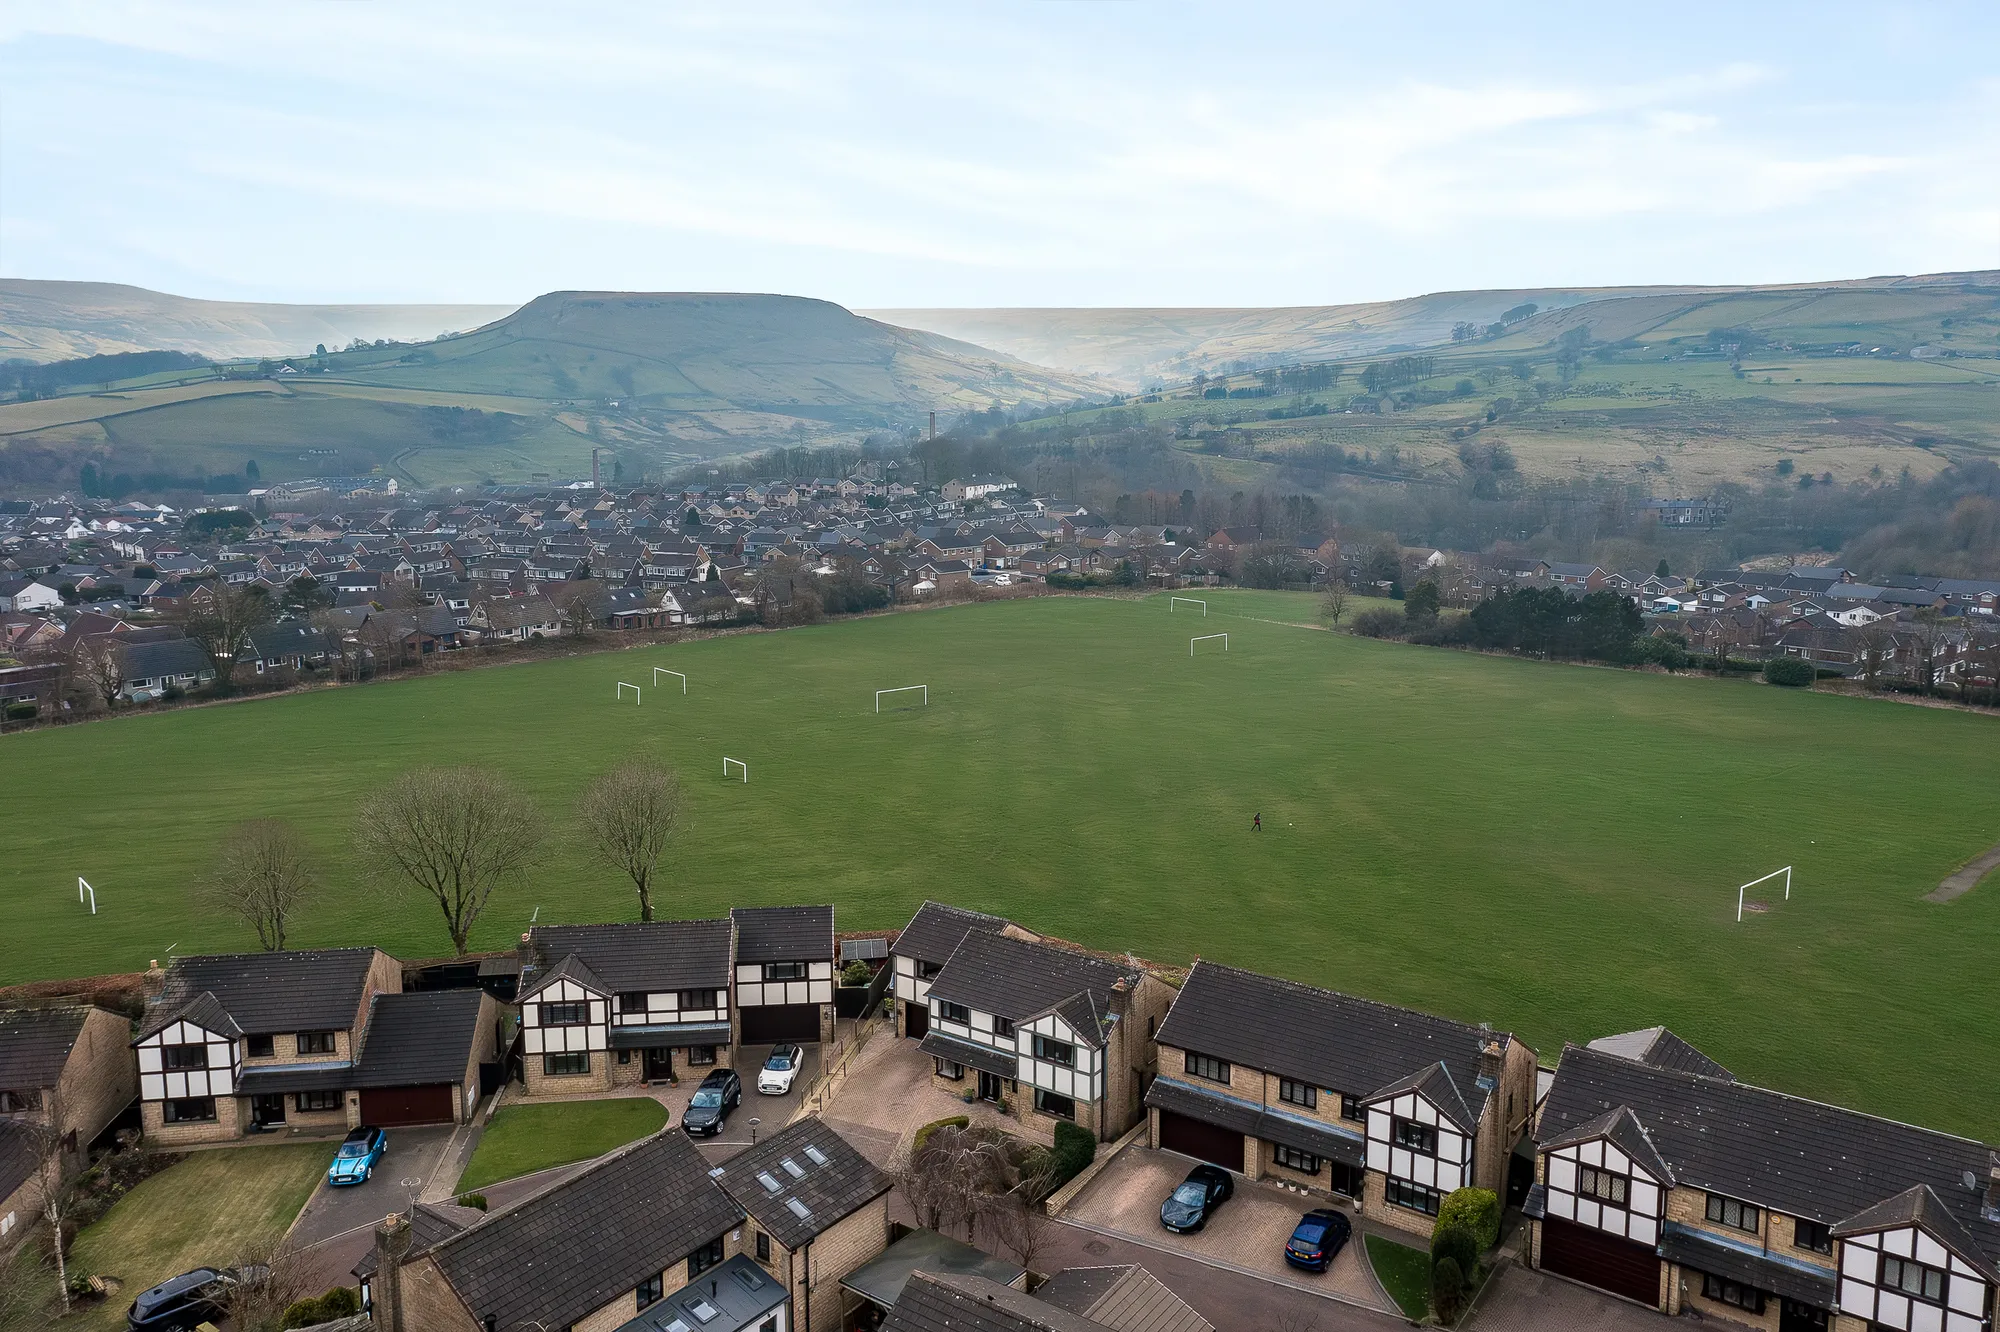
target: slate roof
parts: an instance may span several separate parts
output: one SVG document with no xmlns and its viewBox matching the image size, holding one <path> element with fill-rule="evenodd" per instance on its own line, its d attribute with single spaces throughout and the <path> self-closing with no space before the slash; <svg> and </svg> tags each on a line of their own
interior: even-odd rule
<svg viewBox="0 0 2000 1332">
<path fill-rule="evenodd" d="M 478 1209 L 450 1203 L 438 1204 L 415 1202 L 409 1213 L 412 1252 L 426 1249 L 485 1219 L 486 1213 Z M 349 1272 L 360 1280 L 371 1276 L 379 1267 L 379 1253 L 372 1245 Z"/>
<path fill-rule="evenodd" d="M 778 906 L 732 909 L 730 915 L 737 928 L 736 958 L 745 963 L 789 960 L 830 961 L 834 954 L 834 910 L 832 906 Z"/>
<path fill-rule="evenodd" d="M 352 1085 L 360 1088 L 413 1086 L 460 1082 L 464 1079 L 477 1035 L 484 991 L 476 989 L 379 994 L 373 1000 L 365 1041 Z"/>
<path fill-rule="evenodd" d="M 1599 1038 L 1588 1043 L 1591 1049 L 1632 1059 L 1652 1066 L 1728 1079 L 1733 1077 L 1729 1070 L 1663 1026 L 1657 1026 Z"/>
<path fill-rule="evenodd" d="M 91 1011 L 87 1005 L 59 1006 L 0 1010 L 0 1088 L 23 1091 L 55 1086 Z"/>
<path fill-rule="evenodd" d="M 1328 1124 L 1316 1122 L 1269 1107 L 1262 1107 L 1229 1095 L 1166 1076 L 1156 1078 L 1146 1093 L 1145 1104 L 1358 1168 L 1365 1166 L 1365 1137 L 1357 1130 L 1344 1132 Z"/>
<path fill-rule="evenodd" d="M 620 1326 L 615 1332 L 684 1332 L 699 1327 L 705 1332 L 740 1332 L 760 1323 L 788 1300 L 786 1288 L 749 1258 L 739 1253 L 716 1267 L 704 1271 L 700 1279 L 671 1294 Z"/>
<path fill-rule="evenodd" d="M 611 992 L 695 988 L 727 988 L 731 977 L 731 925 L 727 919 L 537 927 L 530 932 L 530 942 L 539 966 L 551 965 L 574 953 Z"/>
<path fill-rule="evenodd" d="M 232 1038 L 243 1035 L 243 1031 L 213 993 L 204 991 L 176 1004 L 162 1003 L 146 1018 L 133 1045 L 183 1018 L 208 1032 Z"/>
<path fill-rule="evenodd" d="M 40 1158 L 40 1145 L 35 1128 L 24 1120 L 0 1119 L 0 1200 L 8 1197 L 36 1172 Z"/>
<path fill-rule="evenodd" d="M 664 1131 L 600 1159 L 575 1176 L 440 1243 L 428 1251 L 475 1320 L 492 1315 L 501 1328 L 538 1322 L 565 1328 L 741 1223 L 744 1213 L 709 1179 L 707 1161 L 683 1133 Z"/>
<path fill-rule="evenodd" d="M 1004 1284 L 1025 1280 L 1025 1268 L 990 1255 L 963 1242 L 930 1230 L 915 1228 L 890 1244 L 884 1252 L 841 1277 L 841 1285 L 884 1309 L 896 1305 L 907 1283 L 917 1274 L 966 1273 L 980 1275 Z"/>
<path fill-rule="evenodd" d="M 1821 1308 L 1829 1308 L 1836 1303 L 1836 1280 L 1832 1268 L 1764 1252 L 1749 1245 L 1738 1245 L 1714 1234 L 1669 1221 L 1662 1229 L 1658 1252 L 1669 1261 Z"/>
<path fill-rule="evenodd" d="M 1539 1144 L 1542 1150 L 1551 1151 L 1577 1143 L 1602 1138 L 1610 1141 L 1658 1180 L 1671 1185 L 1675 1178 L 1671 1166 L 1662 1158 L 1629 1106 L 1620 1105 L 1591 1120 L 1584 1122 L 1568 1132 Z"/>
<path fill-rule="evenodd" d="M 714 1177 L 718 1185 L 765 1230 L 787 1248 L 796 1249 L 847 1216 L 890 1191 L 894 1181 L 816 1116 L 807 1116 L 730 1159 Z M 774 1192 L 764 1185 L 759 1175 L 767 1175 L 781 1187 Z M 807 1209 L 807 1216 L 798 1215 L 794 1202 Z M 798 1175 L 786 1167 L 786 1161 L 799 1170 Z"/>
<path fill-rule="evenodd" d="M 1035 1296 L 1045 1302 L 1091 1319 L 1118 1332 L 1214 1332 L 1213 1325 L 1138 1264 L 1109 1267 L 1065 1269 L 1038 1288 Z"/>
<path fill-rule="evenodd" d="M 938 1030 L 930 1030 L 918 1045 L 921 1053 L 1009 1079 L 1018 1078 L 1018 1056 L 978 1042 L 965 1040 Z"/>
<path fill-rule="evenodd" d="M 252 1066 L 244 1069 L 236 1079 L 236 1094 L 242 1096 L 313 1091 L 343 1091 L 353 1085 L 354 1067 L 349 1060 L 337 1060 Z"/>
<path fill-rule="evenodd" d="M 997 932 L 1011 923 L 1004 918 L 926 900 L 897 938 L 894 950 L 897 954 L 940 964 L 947 960 L 972 930 Z"/>
<path fill-rule="evenodd" d="M 126 642 L 121 644 L 121 662 L 127 680 L 156 679 L 161 677 L 196 676 L 214 671 L 199 642 L 183 638 L 146 642 Z"/>
<path fill-rule="evenodd" d="M 1457 1085 L 1442 1062 L 1431 1064 L 1378 1090 L 1367 1097 L 1370 1102 L 1382 1101 L 1409 1091 L 1420 1093 L 1468 1135 L 1477 1131 L 1478 1117 L 1471 1112 Z"/>
<path fill-rule="evenodd" d="M 936 1276 L 920 1272 L 910 1278 L 880 1332 L 1105 1332 L 1104 1325 L 979 1276 L 959 1274 Z"/>
<path fill-rule="evenodd" d="M 2000 1257 L 2000 1223 L 1981 1218 L 1982 1192 L 1968 1191 L 1961 1182 L 1966 1173 L 1983 1183 L 1991 1171 L 1992 1149 L 1985 1144 L 1719 1078 L 1659 1068 L 1584 1047 L 1565 1048 L 1542 1112 L 1537 1139 L 1552 1142 L 1617 1105 L 1629 1106 L 1681 1186 L 1709 1189 L 1824 1224 L 1841 1226 L 1918 1185 L 1926 1185 L 1984 1257 L 1982 1265 L 1990 1273 Z"/>
<path fill-rule="evenodd" d="M 971 928 L 931 984 L 930 994 L 941 1000 L 960 1003 L 1021 1022 L 1051 1010 L 1089 990 L 1097 995 L 1091 1012 L 1108 1017 L 1110 992 L 1117 983 L 1137 984 L 1142 969 L 1061 947 Z M 1102 1046 L 1104 1027 L 1094 1024 L 1076 1033 L 1087 1042 Z"/>
<path fill-rule="evenodd" d="M 612 993 L 613 989 L 603 981 L 574 953 L 565 953 L 554 966 L 538 973 L 526 988 L 521 989 L 517 995 L 517 1000 L 525 1000 L 563 979 L 571 979 L 593 992 L 604 994 Z"/>
<path fill-rule="evenodd" d="M 371 947 L 181 957 L 173 960 L 155 1013 L 162 1014 L 204 992 L 210 993 L 243 1034 L 268 1034 L 350 1028 L 359 1012 L 367 976 L 378 952 Z M 171 1017 L 149 1015 L 141 1031 L 142 1038 L 165 1025 Z"/>
<path fill-rule="evenodd" d="M 1860 1235 L 1902 1226 L 1920 1225 L 1974 1266 L 1981 1265 L 1978 1243 L 1967 1233 L 1930 1185 L 1919 1184 L 1896 1196 L 1856 1214 L 1832 1229 L 1836 1236 Z"/>
<path fill-rule="evenodd" d="M 1364 1097 L 1441 1062 L 1473 1122 L 1481 1115 L 1489 1092 L 1477 1085 L 1482 1044 L 1497 1040 L 1504 1050 L 1512 1039 L 1508 1034 L 1205 961 L 1196 962 L 1157 1035 L 1162 1044 L 1203 1053 L 1349 1095 Z"/>
</svg>

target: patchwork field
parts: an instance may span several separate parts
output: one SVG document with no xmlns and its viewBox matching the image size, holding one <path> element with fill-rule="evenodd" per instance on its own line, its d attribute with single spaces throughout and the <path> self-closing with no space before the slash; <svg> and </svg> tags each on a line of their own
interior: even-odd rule
<svg viewBox="0 0 2000 1332">
<path fill-rule="evenodd" d="M 247 931 L 199 906 L 191 887 L 227 823 L 259 815 L 294 819 L 325 855 L 327 890 L 298 943 L 377 943 L 409 957 L 449 948 L 434 907 L 354 881 L 345 849 L 359 798 L 412 764 L 474 762 L 503 767 L 542 801 L 566 836 L 570 805 L 587 778 L 631 753 L 659 754 L 680 768 L 692 803 L 667 880 L 665 913 L 698 916 L 738 904 L 831 900 L 845 928 L 899 925 L 926 896 L 1000 912 L 1092 945 L 1183 963 L 1196 954 L 1517 1030 L 1552 1060 L 1564 1041 L 1665 1021 L 1749 1079 L 1967 1133 L 2000 1134 L 2000 1010 L 1991 998 L 2000 896 L 1987 885 L 1946 906 L 1921 900 L 1946 873 L 2000 838 L 2000 723 L 1989 717 L 1728 683 L 1482 657 L 1322 633 L 1303 594 L 1216 593 L 1207 620 L 1152 599 L 1042 598 L 618 652 L 33 733 L 0 740 L 0 805 L 11 812 L 0 890 L 9 926 L 0 980 L 128 970 L 169 953 L 255 946 Z M 546 922 L 633 918 L 630 894 L 566 840 L 531 881 L 496 896 L 474 946 L 506 948 L 533 917 Z M 1786 863 L 1798 866 L 1794 898 L 1736 925 L 1735 885 Z M 874 689 L 928 682 L 930 707 L 874 714 Z M 688 672 L 690 693 L 650 688 L 653 664 Z M 1229 632 L 1229 652 L 1188 656 L 1190 635 Z M 646 684 L 643 706 L 612 701 L 618 680 Z M 79 873 L 98 888 L 97 917 L 75 902 Z M 721 780 L 723 755 L 747 761 L 750 783 Z"/>
</svg>

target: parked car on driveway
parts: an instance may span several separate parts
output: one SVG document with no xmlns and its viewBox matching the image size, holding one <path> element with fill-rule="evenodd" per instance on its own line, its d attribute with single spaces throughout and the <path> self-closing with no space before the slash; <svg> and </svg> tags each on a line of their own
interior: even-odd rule
<svg viewBox="0 0 2000 1332">
<path fill-rule="evenodd" d="M 691 1136 L 715 1136 L 720 1133 L 730 1112 L 740 1103 L 741 1085 L 737 1074 L 730 1070 L 718 1069 L 707 1074 L 695 1092 L 682 1120 L 683 1129 Z"/>
<path fill-rule="evenodd" d="M 138 1332 L 189 1332 L 200 1325 L 226 1316 L 229 1301 L 239 1287 L 265 1279 L 270 1269 L 259 1266 L 223 1269 L 201 1268 L 183 1273 L 142 1292 L 128 1308 L 127 1327 Z"/>
<path fill-rule="evenodd" d="M 363 1125 L 350 1131 L 341 1145 L 328 1169 L 327 1181 L 330 1186 L 356 1185 L 366 1181 L 372 1174 L 372 1169 L 386 1150 L 387 1136 L 382 1129 Z"/>
<path fill-rule="evenodd" d="M 1315 1209 L 1305 1213 L 1286 1243 L 1284 1257 L 1288 1265 L 1321 1273 L 1327 1270 L 1351 1236 L 1351 1222 L 1342 1212 L 1329 1209 Z"/>
<path fill-rule="evenodd" d="M 1227 1171 L 1210 1164 L 1202 1164 L 1195 1167 L 1162 1205 L 1160 1214 L 1162 1225 L 1170 1231 L 1177 1233 L 1192 1233 L 1201 1230 L 1213 1214 L 1233 1193 L 1233 1183 Z"/>
<path fill-rule="evenodd" d="M 763 1094 L 782 1095 L 790 1092 L 803 1060 L 803 1049 L 795 1044 L 780 1044 L 775 1047 L 760 1070 L 757 1081 L 757 1090 Z"/>
</svg>

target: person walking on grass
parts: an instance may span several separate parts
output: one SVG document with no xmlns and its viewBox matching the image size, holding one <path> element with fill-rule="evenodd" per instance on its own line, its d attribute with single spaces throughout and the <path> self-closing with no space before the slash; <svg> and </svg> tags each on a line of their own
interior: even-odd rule
<svg viewBox="0 0 2000 1332">
<path fill-rule="evenodd" d="M 1253 813 L 1253 832 L 1261 832 L 1261 812 Z"/>
</svg>

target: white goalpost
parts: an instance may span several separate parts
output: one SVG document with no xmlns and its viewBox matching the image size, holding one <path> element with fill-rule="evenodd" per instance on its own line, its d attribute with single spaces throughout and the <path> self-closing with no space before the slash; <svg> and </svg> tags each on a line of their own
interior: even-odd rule
<svg viewBox="0 0 2000 1332">
<path fill-rule="evenodd" d="M 747 763 L 741 760 L 728 757 L 724 757 L 722 761 L 723 778 L 727 779 L 732 764 L 740 771 L 742 783 L 747 784 L 748 778 Z"/>
<path fill-rule="evenodd" d="M 1784 900 L 1789 900 L 1792 883 L 1792 866 L 1786 866 L 1781 869 L 1739 886 L 1739 897 L 1736 921 L 1741 924 L 1745 909 L 1747 889 L 1783 875 L 1784 879 Z"/>
<path fill-rule="evenodd" d="M 619 681 L 615 691 L 615 697 L 616 701 L 622 701 L 623 690 L 630 687 L 634 692 L 636 706 L 642 702 L 640 686 L 627 682 Z"/>
<path fill-rule="evenodd" d="M 1196 645 L 1203 641 L 1222 640 L 1222 649 L 1226 654 L 1229 649 L 1227 633 L 1196 636 L 1190 639 L 1190 657 L 1196 656 Z"/>
<path fill-rule="evenodd" d="M 79 888 L 79 902 L 83 904 L 88 893 L 88 904 L 92 915 L 97 914 L 97 906 L 94 889 L 85 879 L 79 876 L 77 881 Z"/>
<path fill-rule="evenodd" d="M 1192 598 L 1170 597 L 1170 613 L 1175 613 L 1177 603 L 1185 603 L 1201 607 L 1201 613 L 1204 618 L 1208 615 L 1208 605 L 1205 600 Z"/>
<path fill-rule="evenodd" d="M 917 691 L 921 691 L 921 700 L 918 706 L 928 707 L 928 685 L 915 685 L 877 690 L 875 694 L 875 710 L 878 715 L 882 710 L 882 702 L 883 696 Z"/>
<path fill-rule="evenodd" d="M 677 677 L 681 682 L 684 696 L 687 692 L 687 676 L 683 673 L 656 666 L 653 670 L 653 682 L 656 687 L 662 674 Z"/>
</svg>

